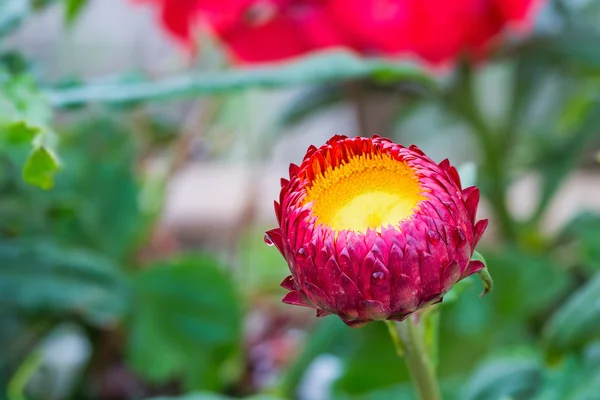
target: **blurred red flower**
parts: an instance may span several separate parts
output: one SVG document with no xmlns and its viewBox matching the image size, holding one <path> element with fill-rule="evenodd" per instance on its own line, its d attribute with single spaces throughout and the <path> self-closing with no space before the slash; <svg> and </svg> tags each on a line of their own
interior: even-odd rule
<svg viewBox="0 0 600 400">
<path fill-rule="evenodd" d="M 169 33 L 190 48 L 194 47 L 194 30 L 209 31 L 222 40 L 236 61 L 249 63 L 282 60 L 324 48 L 341 47 L 351 49 L 359 53 L 390 56 L 414 56 L 434 65 L 454 60 L 463 53 L 479 58 L 498 35 L 508 26 L 529 27 L 536 0 L 450 0 L 440 1 L 404 0 L 160 0 L 135 0 L 154 3 L 159 8 L 163 26 Z"/>
</svg>

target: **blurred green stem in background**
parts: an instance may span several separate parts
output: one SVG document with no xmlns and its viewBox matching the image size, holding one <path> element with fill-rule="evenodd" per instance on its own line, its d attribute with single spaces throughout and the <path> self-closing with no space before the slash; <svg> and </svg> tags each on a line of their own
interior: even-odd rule
<svg viewBox="0 0 600 400">
<path fill-rule="evenodd" d="M 386 321 L 398 353 L 403 355 L 411 376 L 413 382 L 419 394 L 420 400 L 437 400 L 441 399 L 439 387 L 435 373 L 434 367 L 425 345 L 424 336 L 424 332 L 413 318 L 409 317 L 403 321 L 395 323 Z"/>
<path fill-rule="evenodd" d="M 506 158 L 503 135 L 498 135 L 489 126 L 483 116 L 476 98 L 473 85 L 473 75 L 470 64 L 464 62 L 459 70 L 459 76 L 456 82 L 456 86 L 450 92 L 446 103 L 471 129 L 479 143 L 483 158 L 482 163 L 482 171 L 486 179 L 481 184 L 487 194 L 502 235 L 507 239 L 512 240 L 516 239 L 516 228 L 515 223 L 507 207 L 506 200 L 506 191 L 508 186 L 507 167 L 504 162 Z"/>
<path fill-rule="evenodd" d="M 24 392 L 29 381 L 41 365 L 43 360 L 42 355 L 39 351 L 32 351 L 27 357 L 13 376 L 9 383 L 8 382 L 7 395 L 9 400 L 26 400 Z"/>
<path fill-rule="evenodd" d="M 435 88 L 434 80 L 419 67 L 405 63 L 401 63 L 380 58 L 366 59 L 342 50 L 307 56 L 297 61 L 281 65 L 262 66 L 253 68 L 230 69 L 223 71 L 205 71 L 200 74 L 193 73 L 152 80 L 145 76 L 139 76 L 133 81 L 114 80 L 109 82 L 81 84 L 70 87 L 45 89 L 45 94 L 51 104 L 57 108 L 80 106 L 92 103 L 134 104 L 142 101 L 193 98 L 233 92 L 251 88 L 281 88 L 309 84 L 328 84 L 341 81 L 366 78 L 371 78 L 378 82 L 418 82 L 429 88 Z"/>
</svg>

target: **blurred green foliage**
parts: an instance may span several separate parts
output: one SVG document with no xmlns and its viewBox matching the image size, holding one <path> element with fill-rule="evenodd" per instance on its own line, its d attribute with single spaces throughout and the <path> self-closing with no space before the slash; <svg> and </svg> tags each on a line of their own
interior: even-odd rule
<svg viewBox="0 0 600 400">
<path fill-rule="evenodd" d="M 66 248 L 45 239 L 23 239 L 19 240 L 4 240 L 0 248 L 0 262 L 2 266 L 0 273 L 1 302 L 7 311 L 51 319 L 58 318 L 68 318 L 79 319 L 94 326 L 108 326 L 115 323 L 123 314 L 126 308 L 127 297 L 124 277 L 116 265 L 98 254 L 81 250 Z"/>
<path fill-rule="evenodd" d="M 126 350 L 128 359 L 134 370 L 153 382 L 163 383 L 176 377 L 182 378 L 186 387 L 190 389 L 219 389 L 223 384 L 236 378 L 236 371 L 227 371 L 225 361 L 235 356 L 239 348 L 242 315 L 240 303 L 228 272 L 213 259 L 205 257 L 189 256 L 171 260 L 152 265 L 134 275 L 134 282 L 136 297 L 132 305 L 132 312 L 127 323 L 130 336 Z"/>
<path fill-rule="evenodd" d="M 531 37 L 507 44 L 488 65 L 475 68 L 463 62 L 448 79 L 433 78 L 416 66 L 377 59 L 365 60 L 343 52 L 324 53 L 279 66 L 185 74 L 155 81 L 137 73 L 94 84 L 77 79 L 56 86 L 40 79 L 33 62 L 1 41 L 34 12 L 59 1 L 0 0 L 0 303 L 0 398 L 19 400 L 40 392 L 27 389 L 36 383 L 35 375 L 45 339 L 57 327 L 69 322 L 83 328 L 93 350 L 68 393 L 77 399 L 150 398 L 157 400 L 223 400 L 234 398 L 269 400 L 298 397 L 309 369 L 324 355 L 332 355 L 341 365 L 331 389 L 333 399 L 366 399 L 415 398 L 406 368 L 396 355 L 386 327 L 377 323 L 353 331 L 331 316 L 310 326 L 289 321 L 288 312 L 271 305 L 282 295 L 276 286 L 284 276 L 285 267 L 276 251 L 264 245 L 254 226 L 241 232 L 234 257 L 198 251 L 145 257 L 155 232 L 170 170 L 180 167 L 181 148 L 190 145 L 176 118 L 167 118 L 146 106 L 151 101 L 220 94 L 216 119 L 235 119 L 238 102 L 226 100 L 249 88 L 272 89 L 310 85 L 275 122 L 280 128 L 294 125 L 339 102 L 351 103 L 374 96 L 387 96 L 397 104 L 384 127 L 398 138 L 456 134 L 467 135 L 480 167 L 460 170 L 466 187 L 477 182 L 491 206 L 498 233 L 494 246 L 483 250 L 496 289 L 480 300 L 481 285 L 472 278 L 456 286 L 436 311 L 440 329 L 428 328 L 432 351 L 438 354 L 438 370 L 445 399 L 488 400 L 502 399 L 569 400 L 597 400 L 600 387 L 600 215 L 585 211 L 554 234 L 542 228 L 552 200 L 570 174 L 584 162 L 585 151 L 598 143 L 600 128 L 600 56 L 599 3 L 552 0 L 546 7 L 544 16 L 554 22 L 550 30 L 541 23 Z M 263 343 L 253 343 L 245 323 L 267 302 L 275 320 L 267 331 L 301 331 L 302 343 L 268 383 L 258 387 L 252 380 L 254 354 Z M 515 179 L 527 171 L 540 175 L 540 195 L 532 213 L 524 218 L 513 215 L 507 204 L 507 191 Z M 144 167 L 149 153 L 164 152 L 169 165 L 167 174 L 147 173 Z M 87 2 L 80 0 L 63 0 L 65 23 L 73 24 Z M 110 392 L 108 383 L 115 370 L 135 389 Z"/>
<path fill-rule="evenodd" d="M 231 397 L 219 395 L 214 393 L 205 393 L 199 392 L 197 393 L 192 393 L 187 395 L 175 397 L 166 397 L 154 398 L 150 400 L 231 400 Z M 264 395 L 257 395 L 255 396 L 245 397 L 242 399 L 249 400 L 277 400 L 280 398 Z"/>
<path fill-rule="evenodd" d="M 48 124 L 51 118 L 51 111 L 44 99 L 36 89 L 34 83 L 26 76 L 13 76 L 7 73 L 3 83 L 2 72 L 0 67 L 0 150 L 19 163 L 22 169 L 22 174 L 25 181 L 45 189 L 52 188 L 55 173 L 59 168 L 59 161 L 53 150 L 53 143 L 56 139 Z"/>
<path fill-rule="evenodd" d="M 414 81 L 426 85 L 433 85 L 433 80 L 417 66 L 377 59 L 364 60 L 348 52 L 338 51 L 309 56 L 294 63 L 281 66 L 270 66 L 247 69 L 233 69 L 222 72 L 184 75 L 156 81 L 119 82 L 84 86 L 55 90 L 49 90 L 45 93 L 55 107 L 69 107 L 87 104 L 91 102 L 116 103 L 120 104 L 148 100 L 161 100 L 185 97 L 207 96 L 253 88 L 280 88 L 305 84 L 317 84 L 330 82 L 334 80 L 346 80 L 368 78 L 382 84 L 389 82 Z"/>
</svg>

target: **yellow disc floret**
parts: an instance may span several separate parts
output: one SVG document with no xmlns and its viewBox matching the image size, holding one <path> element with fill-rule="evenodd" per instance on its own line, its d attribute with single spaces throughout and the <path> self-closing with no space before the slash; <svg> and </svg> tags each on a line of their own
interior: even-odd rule
<svg viewBox="0 0 600 400">
<path fill-rule="evenodd" d="M 354 157 L 338 166 L 330 167 L 321 175 L 316 176 L 308 189 L 304 203 L 314 202 L 312 210 L 319 223 L 326 225 L 335 230 L 365 231 L 369 228 L 376 229 L 383 226 L 394 225 L 412 215 L 419 202 L 425 199 L 422 193 L 422 189 L 413 170 L 405 162 L 399 161 L 386 154 L 368 154 Z"/>
</svg>

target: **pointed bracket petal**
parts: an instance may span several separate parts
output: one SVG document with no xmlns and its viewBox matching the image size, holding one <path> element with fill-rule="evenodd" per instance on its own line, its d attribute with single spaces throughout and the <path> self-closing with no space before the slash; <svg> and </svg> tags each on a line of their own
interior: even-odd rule
<svg viewBox="0 0 600 400">
<path fill-rule="evenodd" d="M 480 295 L 481 298 L 488 293 L 493 289 L 493 280 L 488 270 L 486 262 L 484 258 L 481 254 L 476 251 L 475 250 L 471 259 L 476 260 L 482 262 L 486 267 L 476 273 L 484 283 L 484 291 Z"/>
</svg>

